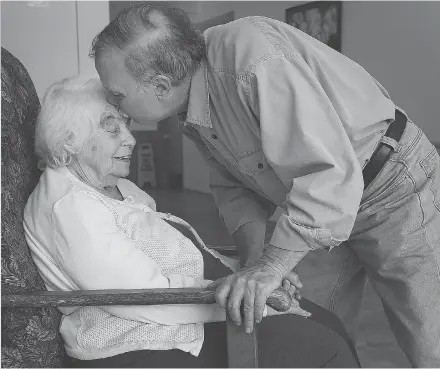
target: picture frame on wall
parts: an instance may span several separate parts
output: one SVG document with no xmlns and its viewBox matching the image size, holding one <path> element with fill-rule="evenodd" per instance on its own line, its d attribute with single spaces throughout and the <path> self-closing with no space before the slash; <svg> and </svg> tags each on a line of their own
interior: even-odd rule
<svg viewBox="0 0 440 369">
<path fill-rule="evenodd" d="M 324 43 L 341 53 L 341 35 L 342 1 L 315 1 L 286 9 L 286 23 L 295 27 Z"/>
</svg>

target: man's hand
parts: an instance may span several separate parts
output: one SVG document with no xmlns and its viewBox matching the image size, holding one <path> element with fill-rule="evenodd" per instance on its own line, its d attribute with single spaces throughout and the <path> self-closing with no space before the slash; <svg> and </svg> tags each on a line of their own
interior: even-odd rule
<svg viewBox="0 0 440 369">
<path fill-rule="evenodd" d="M 216 290 L 216 301 L 223 309 L 227 309 L 233 322 L 238 325 L 244 324 L 246 332 L 250 333 L 253 329 L 254 322 L 258 323 L 262 320 L 265 305 L 268 297 L 273 291 L 281 286 L 283 279 L 289 281 L 284 283 L 288 290 L 292 292 L 294 296 L 302 285 L 296 273 L 292 272 L 293 269 L 308 251 L 292 251 L 282 249 L 269 245 L 264 249 L 264 254 L 260 260 L 253 265 L 248 266 L 240 271 L 225 278 L 212 282 L 208 287 Z M 243 302 L 244 314 L 244 323 L 242 320 L 240 309 Z"/>
<path fill-rule="evenodd" d="M 297 274 L 292 271 L 290 272 L 289 273 L 289 278 L 287 278 L 283 279 L 282 286 L 284 289 L 288 291 L 292 298 L 294 303 L 297 301 L 301 300 L 301 296 L 299 292 L 299 289 L 303 287 L 303 286 Z M 292 279 L 294 282 L 293 284 L 291 281 Z"/>
<path fill-rule="evenodd" d="M 244 323 L 245 331 L 250 334 L 253 329 L 254 321 L 258 323 L 262 319 L 266 301 L 270 294 L 281 285 L 283 278 L 282 274 L 272 267 L 259 263 L 253 265 L 227 277 L 214 282 L 209 285 L 210 288 L 216 288 L 216 301 L 222 308 L 227 309 L 232 320 L 235 324 L 240 325 Z M 298 277 L 295 273 L 288 273 L 284 278 L 288 280 L 290 284 L 296 287 L 300 285 Z M 244 319 L 243 323 L 240 308 L 243 302 Z"/>
</svg>

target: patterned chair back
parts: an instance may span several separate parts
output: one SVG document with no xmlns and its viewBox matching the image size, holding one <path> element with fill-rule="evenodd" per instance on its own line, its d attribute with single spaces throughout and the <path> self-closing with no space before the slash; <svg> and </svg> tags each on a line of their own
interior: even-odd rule
<svg viewBox="0 0 440 369">
<path fill-rule="evenodd" d="M 28 197 L 37 183 L 40 175 L 34 153 L 34 128 L 40 105 L 33 83 L 23 65 L 12 55 L 2 47 L 1 55 L 1 196 L 2 215 L 1 220 L 1 280 L 2 292 L 20 292 L 45 290 L 45 286 L 35 267 L 24 237 L 23 222 L 23 211 Z M 60 312 L 54 308 L 2 308 L 1 367 L 61 367 L 64 354 L 64 350 L 59 332 Z"/>
</svg>

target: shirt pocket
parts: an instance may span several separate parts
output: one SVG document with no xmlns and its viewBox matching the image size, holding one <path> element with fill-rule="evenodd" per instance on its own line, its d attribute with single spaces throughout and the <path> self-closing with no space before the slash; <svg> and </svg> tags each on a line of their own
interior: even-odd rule
<svg viewBox="0 0 440 369">
<path fill-rule="evenodd" d="M 255 149 L 248 152 L 238 155 L 238 163 L 240 170 L 244 173 L 248 175 L 254 176 L 261 173 L 265 172 L 271 168 L 264 154 L 262 149 Z"/>
<path fill-rule="evenodd" d="M 277 206 L 284 206 L 286 201 L 286 197 L 290 189 L 282 182 L 268 161 L 262 149 L 256 149 L 239 156 L 237 160 L 239 169 L 243 174 L 251 178 L 248 182 L 251 184 L 251 189 L 256 193 L 270 202 L 265 205 L 270 207 L 270 212 L 273 213 Z"/>
</svg>

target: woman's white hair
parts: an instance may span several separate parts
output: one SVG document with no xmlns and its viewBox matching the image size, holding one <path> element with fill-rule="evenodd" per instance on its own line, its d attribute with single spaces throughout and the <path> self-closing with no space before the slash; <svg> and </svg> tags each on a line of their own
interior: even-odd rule
<svg viewBox="0 0 440 369">
<path fill-rule="evenodd" d="M 80 153 L 84 145 L 91 136 L 94 129 L 98 125 L 109 106 L 106 100 L 104 90 L 98 77 L 76 77 L 64 79 L 50 86 L 44 97 L 36 126 L 35 149 L 39 159 L 38 168 L 43 169 L 47 166 L 54 168 L 69 165 L 73 157 Z"/>
</svg>

